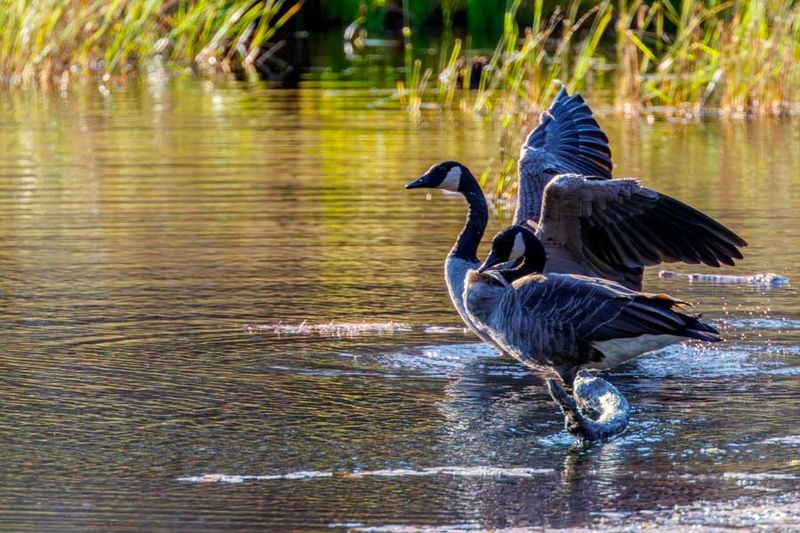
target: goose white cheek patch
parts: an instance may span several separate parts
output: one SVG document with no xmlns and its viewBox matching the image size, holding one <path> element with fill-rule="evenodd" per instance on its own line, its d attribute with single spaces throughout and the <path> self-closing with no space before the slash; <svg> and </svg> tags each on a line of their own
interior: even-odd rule
<svg viewBox="0 0 800 533">
<path fill-rule="evenodd" d="M 523 237 L 521 233 L 517 233 L 515 237 L 514 243 L 509 259 L 514 260 L 518 258 L 523 256 L 525 252 L 525 246 Z"/>
<path fill-rule="evenodd" d="M 448 172 L 445 178 L 441 183 L 438 188 L 456 192 L 458 191 L 462 172 L 460 167 L 455 166 Z"/>
</svg>

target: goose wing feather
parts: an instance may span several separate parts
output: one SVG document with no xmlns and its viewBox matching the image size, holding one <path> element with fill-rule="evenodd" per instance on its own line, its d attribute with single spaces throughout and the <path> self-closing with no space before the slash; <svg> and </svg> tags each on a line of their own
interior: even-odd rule
<svg viewBox="0 0 800 533">
<path fill-rule="evenodd" d="M 569 96 L 564 88 L 562 88 L 547 111 L 540 116 L 540 124 L 529 134 L 522 148 L 539 148 L 556 157 L 563 166 L 573 172 L 598 176 L 610 179 L 612 170 L 611 153 L 607 137 L 595 119 L 591 110 L 579 94 Z"/>
<path fill-rule="evenodd" d="M 748 245 L 741 237 L 703 213 L 675 199 L 644 187 L 633 177 L 609 180 L 570 174 L 555 176 L 545 188 L 542 215 L 536 232 L 548 252 L 548 270 L 555 272 L 585 272 L 615 280 L 637 290 L 641 287 L 642 267 L 668 262 L 703 263 L 710 266 L 733 265 L 735 259 L 743 258 L 739 248 Z"/>
<path fill-rule="evenodd" d="M 513 287 L 508 287 L 496 302 L 491 314 L 485 322 L 485 326 L 495 340 L 510 354 L 523 363 L 534 368 L 564 370 L 602 359 L 602 354 L 580 335 L 571 319 L 581 304 L 574 299 L 575 294 L 562 291 L 564 283 L 549 276 L 532 275 L 515 282 Z"/>
<path fill-rule="evenodd" d="M 496 306 L 493 328 L 502 331 L 505 344 L 516 347 L 516 351 L 548 359 L 557 368 L 566 368 L 603 360 L 603 354 L 596 347 L 596 343 L 609 340 L 636 338 L 645 335 L 672 335 L 715 342 L 722 339 L 714 328 L 700 321 L 699 316 L 687 313 L 681 306 L 685 303 L 663 294 L 638 293 L 613 282 L 576 275 L 549 274 L 529 276 L 515 282 L 513 288 L 506 291 Z"/>
<path fill-rule="evenodd" d="M 572 173 L 597 176 L 610 179 L 612 170 L 611 152 L 608 139 L 595 119 L 591 110 L 579 94 L 569 95 L 563 87 L 557 94 L 548 110 L 541 114 L 539 124 L 528 136 L 522 146 L 518 165 L 520 184 L 514 220 L 516 225 L 539 220 L 544 187 L 555 173 Z"/>
</svg>

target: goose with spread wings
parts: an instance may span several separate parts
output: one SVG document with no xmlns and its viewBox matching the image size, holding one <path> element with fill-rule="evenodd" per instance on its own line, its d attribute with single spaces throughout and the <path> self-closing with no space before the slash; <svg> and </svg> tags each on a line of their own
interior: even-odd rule
<svg viewBox="0 0 800 533">
<path fill-rule="evenodd" d="M 607 139 L 581 96 L 577 94 L 570 96 L 562 89 L 523 146 L 519 165 L 520 181 L 515 219 L 516 224 L 529 223 L 544 244 L 549 258 L 547 271 L 588 275 L 616 281 L 633 290 L 641 290 L 643 267 L 664 262 L 681 261 L 713 265 L 730 264 L 742 256 L 738 248 L 746 245 L 745 241 L 713 219 L 678 201 L 641 186 L 635 179 L 611 180 L 611 155 Z M 436 188 L 459 193 L 468 201 L 467 220 L 445 261 L 445 280 L 452 303 L 467 326 L 485 341 L 496 347 L 495 343 L 475 328 L 465 310 L 462 297 L 466 272 L 479 266 L 478 249 L 488 221 L 488 210 L 485 197 L 477 180 L 467 167 L 455 161 L 445 161 L 434 165 L 423 175 L 407 185 L 407 189 Z"/>
<path fill-rule="evenodd" d="M 544 245 L 548 256 L 548 272 L 580 274 L 612 280 L 634 290 L 641 290 L 644 267 L 664 263 L 681 262 L 711 266 L 734 265 L 734 261 L 743 257 L 739 248 L 747 245 L 745 240 L 707 215 L 673 198 L 642 186 L 640 182 L 632 178 L 612 179 L 612 163 L 608 140 L 579 94 L 570 96 L 562 89 L 547 112 L 542 115 L 539 126 L 528 136 L 521 150 L 519 165 L 520 182 L 514 224 L 530 224 Z"/>
</svg>

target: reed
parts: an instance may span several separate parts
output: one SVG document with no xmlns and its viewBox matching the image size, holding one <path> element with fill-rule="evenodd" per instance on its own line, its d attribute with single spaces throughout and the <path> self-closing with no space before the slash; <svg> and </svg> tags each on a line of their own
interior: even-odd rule
<svg viewBox="0 0 800 533">
<path fill-rule="evenodd" d="M 561 85 L 589 94 L 602 88 L 625 113 L 658 112 L 694 117 L 712 113 L 734 118 L 800 113 L 800 4 L 795 0 L 704 0 L 697 2 L 666 0 L 569 0 L 557 3 L 544 0 L 485 2 L 475 0 L 403 0 L 405 68 L 396 93 L 389 101 L 397 101 L 417 117 L 424 108 L 455 109 L 493 121 L 500 130 L 498 152 L 480 178 L 498 199 L 514 194 L 516 157 L 522 138 Z M 0 81 L 15 83 L 67 83 L 71 77 L 84 73 L 121 77 L 159 61 L 208 73 L 230 73 L 254 77 L 256 63 L 272 54 L 274 33 L 301 9 L 302 0 L 0 0 Z M 414 54 L 412 31 L 439 1 L 444 15 L 443 42 L 438 67 L 428 66 Z M 470 41 L 453 38 L 450 26 L 455 9 L 467 9 L 471 27 L 502 25 L 502 32 L 493 50 L 471 50 Z M 328 10 L 354 11 L 362 4 L 355 0 L 329 3 Z M 384 5 L 381 0 L 369 0 L 372 7 Z"/>
<path fill-rule="evenodd" d="M 743 0 L 738 2 L 711 0 L 699 3 L 683 2 L 678 12 L 669 1 L 656 2 L 649 6 L 637 2 L 637 22 L 626 25 L 618 51 L 620 87 L 632 85 L 639 89 L 628 93 L 617 92 L 618 100 L 644 107 L 658 106 L 668 113 L 705 113 L 716 112 L 725 116 L 741 117 L 765 114 L 781 115 L 789 113 L 795 108 L 800 97 L 800 81 L 796 66 L 800 60 L 800 4 L 787 0 Z M 667 32 L 663 28 L 672 26 L 674 30 Z"/>
<path fill-rule="evenodd" d="M 463 84 L 476 59 L 476 52 L 456 45 L 437 79 L 436 92 L 415 91 L 419 101 L 427 98 L 440 107 L 454 107 L 491 118 L 499 127 L 499 150 L 481 176 L 481 183 L 499 201 L 515 194 L 516 157 L 523 138 L 560 85 L 589 94 L 596 88 L 606 89 L 619 109 L 627 113 L 654 112 L 691 117 L 713 114 L 736 118 L 800 113 L 800 3 L 793 0 L 758 0 L 686 2 L 627 0 L 601 1 L 588 6 L 579 0 L 571 0 L 547 12 L 543 0 L 533 0 L 532 25 L 521 31 L 517 22 L 521 0 L 512 1 L 505 15 L 503 32 L 493 52 L 487 56 L 477 89 L 456 99 L 456 85 Z"/>
<path fill-rule="evenodd" d="M 517 23 L 521 0 L 513 0 L 504 16 L 503 33 L 491 55 L 481 56 L 470 51 L 461 52 L 461 41 L 455 42 L 446 65 L 438 78 L 438 91 L 431 97 L 437 97 L 437 106 L 450 107 L 455 105 L 460 109 L 488 117 L 496 123 L 500 131 L 497 155 L 491 159 L 479 178 L 483 187 L 500 200 L 514 195 L 516 184 L 516 164 L 519 147 L 537 112 L 543 109 L 563 83 L 573 90 L 591 89 L 596 63 L 601 60 L 597 52 L 602 37 L 612 19 L 613 11 L 610 1 L 602 1 L 582 13 L 578 10 L 582 2 L 574 0 L 568 4 L 565 9 L 557 8 L 547 15 L 542 0 L 534 1 L 532 15 L 533 25 L 521 32 Z M 476 65 L 481 69 L 476 91 L 457 91 L 457 87 L 468 88 Z"/>
<path fill-rule="evenodd" d="M 82 73 L 106 74 L 114 76 L 134 72 L 155 58 L 185 66 L 193 66 L 208 70 L 228 72 L 236 70 L 252 73 L 254 63 L 270 50 L 267 44 L 278 29 L 297 13 L 304 0 L 178 0 L 171 2 L 154 0 L 4 0 L 0 13 L 0 73 L 7 82 L 24 83 L 37 80 L 43 84 L 49 84 L 55 79 Z"/>
</svg>

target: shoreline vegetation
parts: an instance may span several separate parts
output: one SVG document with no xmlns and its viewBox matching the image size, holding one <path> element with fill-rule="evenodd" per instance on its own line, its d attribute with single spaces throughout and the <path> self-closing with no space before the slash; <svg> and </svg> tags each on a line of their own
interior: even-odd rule
<svg viewBox="0 0 800 533">
<path fill-rule="evenodd" d="M 24 85 L 59 86 L 69 83 L 71 77 L 92 76 L 122 79 L 142 73 L 155 62 L 165 64 L 174 69 L 191 69 L 198 74 L 233 74 L 254 75 L 257 63 L 269 60 L 276 44 L 270 40 L 303 7 L 304 0 L 0 0 L 0 80 L 6 85 Z"/>
<path fill-rule="evenodd" d="M 513 0 L 506 14 L 503 33 L 492 55 L 482 58 L 462 53 L 460 40 L 454 40 L 451 54 L 436 79 L 436 91 L 424 90 L 435 73 L 422 70 L 418 59 L 400 91 L 410 111 L 418 113 L 422 107 L 457 108 L 491 116 L 500 128 L 498 155 L 489 162 L 479 181 L 493 199 L 507 202 L 516 192 L 516 166 L 518 151 L 526 135 L 561 86 L 590 95 L 599 92 L 608 95 L 616 108 L 627 116 L 656 113 L 688 120 L 710 115 L 735 119 L 739 118 L 800 116 L 800 2 L 783 0 L 762 0 L 683 2 L 676 7 L 669 1 L 601 1 L 581 11 L 582 2 L 573 0 L 551 13 L 544 12 L 542 0 L 534 0 L 532 26 L 520 30 L 515 20 L 522 1 Z M 466 91 L 476 61 L 481 61 L 480 76 L 474 91 Z M 456 98 L 459 89 L 469 94 Z"/>
<path fill-rule="evenodd" d="M 379 0 L 328 2 L 327 9 L 338 13 L 337 30 L 352 18 L 343 33 L 344 44 L 354 54 L 393 40 L 402 47 L 404 68 L 391 99 L 415 116 L 430 110 L 451 110 L 488 118 L 500 128 L 498 154 L 482 174 L 482 185 L 497 199 L 514 194 L 517 152 L 524 135 L 561 86 L 590 95 L 601 95 L 625 115 L 656 114 L 692 119 L 711 114 L 733 119 L 800 115 L 800 2 L 794 0 L 706 0 L 699 2 L 623 0 L 548 2 L 541 0 L 508 0 L 491 6 L 474 0 L 403 1 Z M 1 0 L 0 21 L 0 86 L 38 86 L 66 91 L 73 79 L 98 78 L 101 92 L 111 79 L 124 83 L 126 79 L 157 69 L 208 77 L 264 78 L 264 71 L 279 71 L 286 66 L 278 54 L 287 31 L 322 25 L 319 0 Z M 471 37 L 453 29 L 460 14 L 470 20 L 469 28 L 488 20 L 502 26 L 494 49 L 473 49 Z M 435 28 L 441 33 L 437 64 L 429 65 L 422 60 L 431 53 L 416 44 L 426 10 L 440 14 Z"/>
</svg>

